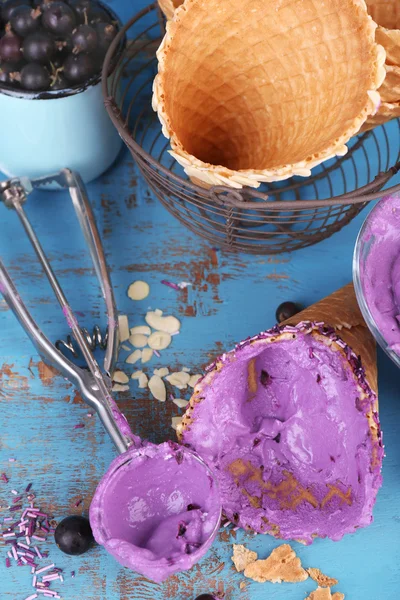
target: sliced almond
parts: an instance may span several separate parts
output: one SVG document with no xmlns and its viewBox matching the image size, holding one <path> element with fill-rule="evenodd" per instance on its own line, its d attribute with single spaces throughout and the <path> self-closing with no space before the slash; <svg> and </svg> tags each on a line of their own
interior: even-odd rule
<svg viewBox="0 0 400 600">
<path fill-rule="evenodd" d="M 179 408 L 186 408 L 189 403 L 190 402 L 186 400 L 181 398 L 174 398 L 173 401 Z"/>
<path fill-rule="evenodd" d="M 154 314 L 155 312 L 156 316 L 161 316 L 163 315 L 163 311 L 159 309 L 155 309 Z"/>
<path fill-rule="evenodd" d="M 146 335 L 140 334 L 134 334 L 129 337 L 129 341 L 132 345 L 133 347 L 138 348 L 144 348 L 148 343 L 148 338 Z"/>
<path fill-rule="evenodd" d="M 128 319 L 127 315 L 119 315 L 118 318 L 118 322 L 119 334 L 120 342 L 123 342 L 129 339 L 130 332 L 129 331 L 129 326 Z"/>
<path fill-rule="evenodd" d="M 125 392 L 130 390 L 129 385 L 122 385 L 117 383 L 113 385 L 112 390 L 114 392 Z"/>
<path fill-rule="evenodd" d="M 154 398 L 162 402 L 166 402 L 166 388 L 164 383 L 162 379 L 157 375 L 153 375 L 150 379 L 148 383 L 148 388 L 149 386 L 150 391 Z"/>
<path fill-rule="evenodd" d="M 139 301 L 145 299 L 149 295 L 150 289 L 149 285 L 145 281 L 137 280 L 130 285 L 128 289 L 128 295 L 132 300 Z"/>
<path fill-rule="evenodd" d="M 146 374 L 145 373 L 141 373 L 141 374 L 139 377 L 139 388 L 143 389 L 148 387 L 148 378 Z"/>
<path fill-rule="evenodd" d="M 195 388 L 195 387 L 202 376 L 201 374 L 196 374 L 191 376 L 189 381 L 188 384 L 191 388 Z"/>
<path fill-rule="evenodd" d="M 170 344 L 172 339 L 170 334 L 162 331 L 156 331 L 150 335 L 148 339 L 148 344 L 150 348 L 157 351 L 166 349 Z"/>
<path fill-rule="evenodd" d="M 151 327 L 157 331 L 162 331 L 167 333 L 172 334 L 180 330 L 181 324 L 177 318 L 173 316 L 163 316 L 162 311 L 157 311 L 159 312 L 155 311 L 150 311 L 146 314 L 145 318 L 146 322 Z"/>
<path fill-rule="evenodd" d="M 116 383 L 125 384 L 127 384 L 129 381 L 129 377 L 122 371 L 118 370 L 114 372 L 112 376 L 112 381 Z"/>
<path fill-rule="evenodd" d="M 177 417 L 172 417 L 171 427 L 175 430 L 177 430 L 177 429 L 182 422 L 182 418 L 184 417 L 179 416 Z"/>
<path fill-rule="evenodd" d="M 186 388 L 188 384 L 190 379 L 190 375 L 184 371 L 180 371 L 180 372 L 173 373 L 169 375 L 166 379 L 170 384 L 179 389 L 184 389 Z"/>
<path fill-rule="evenodd" d="M 146 363 L 150 361 L 153 355 L 153 350 L 150 348 L 144 348 L 142 352 L 142 357 L 141 361 L 142 363 Z"/>
<path fill-rule="evenodd" d="M 189 373 L 190 373 L 190 369 L 188 367 L 184 367 L 183 366 L 182 371 Z"/>
<path fill-rule="evenodd" d="M 125 361 L 128 364 L 134 364 L 140 360 L 142 356 L 142 351 L 140 350 L 136 350 L 128 356 Z"/>
<path fill-rule="evenodd" d="M 147 335 L 148 337 L 151 333 L 151 330 L 149 326 L 145 325 L 141 326 L 136 326 L 130 329 L 130 335 L 141 334 Z"/>
<path fill-rule="evenodd" d="M 139 378 L 143 373 L 143 371 L 142 370 L 138 370 L 136 371 L 131 375 L 131 379 L 136 380 L 140 379 Z"/>
<path fill-rule="evenodd" d="M 131 349 L 130 347 L 125 344 L 123 344 L 122 343 L 121 348 L 126 351 L 130 351 Z"/>
<path fill-rule="evenodd" d="M 154 375 L 158 375 L 158 376 L 163 378 L 164 377 L 168 375 L 169 375 L 169 369 L 165 367 L 162 368 L 153 370 Z"/>
</svg>

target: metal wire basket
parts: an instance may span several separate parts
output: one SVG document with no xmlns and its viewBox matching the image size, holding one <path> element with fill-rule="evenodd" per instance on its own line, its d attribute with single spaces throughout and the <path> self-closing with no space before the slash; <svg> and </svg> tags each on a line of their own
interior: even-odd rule
<svg viewBox="0 0 400 600">
<path fill-rule="evenodd" d="M 217 246 L 225 249 L 256 254 L 274 254 L 291 251 L 314 244 L 330 236 L 347 224 L 363 209 L 366 203 L 381 196 L 380 192 L 400 169 L 400 122 L 397 120 L 350 140 L 347 156 L 328 161 L 314 169 L 311 178 L 294 177 L 284 182 L 263 185 L 257 191 L 247 187 L 240 190 L 219 186 L 206 190 L 193 184 L 186 176 L 182 168 L 169 154 L 169 142 L 163 137 L 159 121 L 151 107 L 152 83 L 157 71 L 156 50 L 164 34 L 164 21 L 157 4 L 152 4 L 132 18 L 119 33 L 108 52 L 103 69 L 103 90 L 107 109 L 114 124 L 131 152 L 150 188 L 165 207 L 188 228 Z M 126 32 L 129 39 L 128 45 L 111 77 L 106 77 L 110 65 L 116 58 L 119 43 Z"/>
</svg>

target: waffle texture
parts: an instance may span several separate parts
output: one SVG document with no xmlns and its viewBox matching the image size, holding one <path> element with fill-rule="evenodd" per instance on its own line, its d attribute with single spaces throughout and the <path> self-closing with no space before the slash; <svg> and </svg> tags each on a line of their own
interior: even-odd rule
<svg viewBox="0 0 400 600">
<path fill-rule="evenodd" d="M 311 168 L 332 157 L 346 154 L 346 142 L 358 132 L 369 115 L 374 114 L 381 100 L 377 91 L 385 76 L 385 52 L 375 41 L 375 24 L 368 15 L 364 0 L 247 0 L 244 9 L 243 0 L 186 0 L 167 24 L 166 34 L 158 51 L 159 71 L 154 83 L 153 107 L 158 113 L 165 136 L 171 140 L 171 153 L 184 168 L 188 176 L 207 186 L 226 185 L 239 188 L 245 185 L 257 187 L 263 182 L 283 180 L 294 175 L 309 176 Z"/>
<path fill-rule="evenodd" d="M 167 19 L 171 19 L 174 15 L 175 9 L 182 5 L 184 0 L 158 0 L 158 3 L 161 9 L 167 18 Z"/>
<path fill-rule="evenodd" d="M 363 127 L 363 130 L 368 130 L 400 116 L 400 0 L 367 0 L 367 7 L 370 14 L 378 26 L 376 32 L 376 41 L 385 48 L 386 54 L 386 62 L 385 67 L 387 75 L 379 91 L 381 97 L 382 103 L 376 114 L 369 117 Z"/>
</svg>

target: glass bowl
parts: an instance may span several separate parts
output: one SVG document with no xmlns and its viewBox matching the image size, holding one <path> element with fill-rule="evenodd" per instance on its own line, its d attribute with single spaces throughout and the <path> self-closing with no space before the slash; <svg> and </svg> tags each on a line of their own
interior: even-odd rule
<svg viewBox="0 0 400 600">
<path fill-rule="evenodd" d="M 374 315 L 378 309 L 371 305 L 371 301 L 367 297 L 365 290 L 365 282 L 367 278 L 366 270 L 367 268 L 367 260 L 375 244 L 382 240 L 381 236 L 376 235 L 372 229 L 372 226 L 380 212 L 388 206 L 388 203 L 397 202 L 396 207 L 400 210 L 400 195 L 388 196 L 381 198 L 367 216 L 359 232 L 356 242 L 353 259 L 353 278 L 356 295 L 360 309 L 368 327 L 377 342 L 384 351 L 399 368 L 400 366 L 400 355 L 393 350 L 393 342 L 386 339 Z M 400 341 L 400 323 L 399 325 L 399 343 Z"/>
</svg>

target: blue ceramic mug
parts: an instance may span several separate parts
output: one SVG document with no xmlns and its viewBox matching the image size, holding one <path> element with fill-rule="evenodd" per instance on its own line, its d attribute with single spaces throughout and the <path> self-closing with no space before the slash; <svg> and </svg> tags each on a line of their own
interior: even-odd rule
<svg viewBox="0 0 400 600">
<path fill-rule="evenodd" d="M 82 86 L 60 91 L 50 91 L 35 93 L 18 90 L 0 83 L 0 169 L 7 177 L 26 176 L 31 179 L 58 171 L 65 167 L 79 172 L 85 183 L 97 178 L 114 162 L 121 147 L 122 142 L 104 107 L 101 86 L 101 76 L 98 75 Z M 109 7 L 103 6 L 117 20 Z"/>
</svg>

